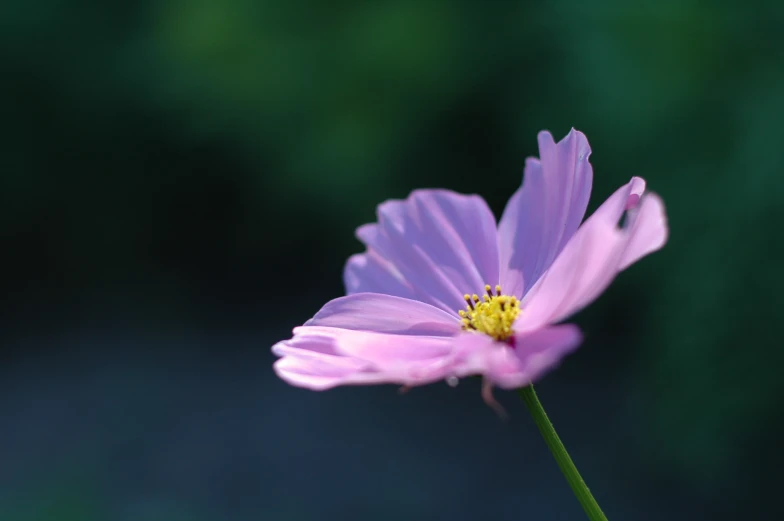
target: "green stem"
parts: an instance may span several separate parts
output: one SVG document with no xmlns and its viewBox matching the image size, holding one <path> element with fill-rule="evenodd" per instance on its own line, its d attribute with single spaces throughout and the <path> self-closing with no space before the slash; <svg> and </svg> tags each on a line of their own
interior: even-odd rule
<svg viewBox="0 0 784 521">
<path fill-rule="evenodd" d="M 519 389 L 520 395 L 530 412 L 547 445 L 575 495 L 591 521 L 607 521 L 606 517 L 584 482 L 553 427 L 536 394 L 533 385 Z"/>
</svg>

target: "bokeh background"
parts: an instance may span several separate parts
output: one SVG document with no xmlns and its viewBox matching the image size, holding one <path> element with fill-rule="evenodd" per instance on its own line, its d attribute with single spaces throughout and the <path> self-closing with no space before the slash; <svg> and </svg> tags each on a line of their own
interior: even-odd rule
<svg viewBox="0 0 784 521">
<path fill-rule="evenodd" d="M 561 138 L 573 126 L 585 132 L 592 143 L 595 184 L 590 210 L 632 175 L 642 175 L 667 203 L 672 234 L 668 246 L 625 272 L 598 302 L 575 319 L 588 335 L 582 348 L 538 385 L 539 394 L 583 474 L 610 519 L 783 519 L 780 439 L 784 398 L 780 329 L 784 316 L 781 252 L 784 157 L 784 4 L 777 1 L 700 2 L 695 0 L 631 3 L 618 0 L 472 3 L 432 0 L 360 2 L 10 0 L 0 8 L 1 119 L 0 162 L 0 520 L 238 521 L 243 520 L 465 520 L 582 519 L 583 514 L 515 393 L 498 393 L 512 419 L 504 424 L 481 402 L 477 381 L 417 389 L 401 397 L 393 386 L 310 392 L 289 387 L 274 377 L 269 347 L 342 291 L 341 271 L 346 258 L 362 249 L 352 231 L 373 218 L 376 204 L 425 186 L 482 194 L 497 214 L 520 183 L 525 157 L 536 154 L 536 133 L 544 128 Z"/>
</svg>

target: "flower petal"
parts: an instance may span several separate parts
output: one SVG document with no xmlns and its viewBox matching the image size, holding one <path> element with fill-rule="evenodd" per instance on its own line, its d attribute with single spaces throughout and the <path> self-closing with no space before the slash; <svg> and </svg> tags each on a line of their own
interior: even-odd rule
<svg viewBox="0 0 784 521">
<path fill-rule="evenodd" d="M 348 294 L 364 292 L 381 293 L 406 298 L 416 298 L 414 291 L 398 271 L 375 251 L 369 250 L 365 253 L 352 255 L 347 262 L 344 271 L 344 283 Z"/>
<path fill-rule="evenodd" d="M 517 331 L 531 331 L 545 324 L 556 322 L 574 313 L 598 297 L 620 271 L 644 255 L 662 247 L 667 237 L 666 217 L 662 201 L 657 196 L 649 194 L 644 195 L 645 181 L 636 177 L 618 190 L 584 223 L 549 269 L 526 295 L 522 305 L 522 311 L 515 325 Z M 628 216 L 625 227 L 617 226 L 625 210 Z"/>
<path fill-rule="evenodd" d="M 371 364 L 365 361 L 336 354 L 332 339 L 313 335 L 307 336 L 302 335 L 277 344 L 272 347 L 272 352 L 281 358 L 273 364 L 273 369 L 279 377 L 290 384 L 315 390 L 322 390 L 349 383 L 356 382 L 360 379 L 377 376 L 371 369 Z"/>
<path fill-rule="evenodd" d="M 294 329 L 294 335 L 313 336 L 332 340 L 335 351 L 339 355 L 352 357 L 367 361 L 377 365 L 404 365 L 409 362 L 434 359 L 446 356 L 450 353 L 452 346 L 452 338 L 441 336 L 422 336 L 400 335 L 351 330 L 338 328 L 317 326 L 301 326 Z"/>
<path fill-rule="evenodd" d="M 505 388 L 515 388 L 530 384 L 538 380 L 547 372 L 555 368 L 565 356 L 574 351 L 582 342 L 582 334 L 577 326 L 572 324 L 564 324 L 540 329 L 529 333 L 518 334 L 515 338 L 515 346 L 514 353 L 519 361 L 519 372 L 499 372 L 493 379 L 498 386 Z"/>
<path fill-rule="evenodd" d="M 335 299 L 327 303 L 313 318 L 306 322 L 305 326 L 322 326 L 364 331 L 405 335 L 444 336 L 452 336 L 460 331 L 460 322 L 457 317 L 431 305 L 421 302 L 388 295 L 373 293 L 358 293 Z"/>
<path fill-rule="evenodd" d="M 620 264 L 619 271 L 623 270 L 641 258 L 663 247 L 667 241 L 669 232 L 667 224 L 663 201 L 654 193 L 648 193 L 644 198 L 653 200 L 640 206 L 637 215 L 629 218 L 634 220 L 634 228 Z"/>
<path fill-rule="evenodd" d="M 507 389 L 518 388 L 534 382 L 543 376 L 548 371 L 558 365 L 561 359 L 579 346 L 582 338 L 579 328 L 571 324 L 548 327 L 514 336 L 514 348 L 508 344 L 495 341 L 486 335 L 464 334 L 456 344 L 462 353 L 461 363 L 457 364 L 454 370 L 456 375 L 463 376 L 481 373 L 495 385 Z"/>
<path fill-rule="evenodd" d="M 443 379 L 450 374 L 453 362 L 451 337 L 442 337 L 383 334 L 320 326 L 304 326 L 295 329 L 293 338 L 273 346 L 273 353 L 281 357 L 273 366 L 279 377 L 291 384 L 315 390 L 320 390 L 342 385 L 393 383 L 403 385 L 419 385 Z"/>
<path fill-rule="evenodd" d="M 530 157 L 526 162 L 523 185 L 517 190 L 508 203 L 499 224 L 499 242 L 501 269 L 501 285 L 505 293 L 521 297 L 524 291 L 531 287 L 549 267 L 578 228 L 585 214 L 592 186 L 593 172 L 588 160 L 591 150 L 586 137 L 580 132 L 573 129 L 564 139 L 556 145 L 550 132 L 540 132 L 538 138 L 541 161 Z"/>
<path fill-rule="evenodd" d="M 341 385 L 386 383 L 382 373 L 347 367 L 342 363 L 347 359 L 340 357 L 332 357 L 328 360 L 313 358 L 305 356 L 286 356 L 276 361 L 273 365 L 273 369 L 278 376 L 289 384 L 313 390 L 325 390 Z"/>
<path fill-rule="evenodd" d="M 375 254 L 388 263 L 385 276 L 380 269 L 371 270 L 367 265 L 370 261 L 366 259 L 364 267 L 355 259 L 347 268 L 347 290 L 352 293 L 358 290 L 385 286 L 394 290 L 390 294 L 411 298 L 406 292 L 409 287 L 415 299 L 432 304 L 451 313 L 465 307 L 464 293 L 482 293 L 485 284 L 495 285 L 499 279 L 498 250 L 494 217 L 484 201 L 476 195 L 464 195 L 445 190 L 416 190 L 404 201 L 394 200 L 385 202 L 378 207 L 379 223 L 362 226 L 357 231 L 357 235 L 368 247 L 367 255 Z"/>
</svg>

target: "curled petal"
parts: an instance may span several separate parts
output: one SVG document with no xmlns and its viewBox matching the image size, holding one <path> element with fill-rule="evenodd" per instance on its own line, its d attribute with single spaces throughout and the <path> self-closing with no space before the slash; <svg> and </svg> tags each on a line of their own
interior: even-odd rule
<svg viewBox="0 0 784 521">
<path fill-rule="evenodd" d="M 581 132 L 573 130 L 556 145 L 550 132 L 540 132 L 538 137 L 541 160 L 530 157 L 526 162 L 523 185 L 517 190 L 508 203 L 499 224 L 499 244 L 501 268 L 501 285 L 507 293 L 522 297 L 524 291 L 531 287 L 549 267 L 577 230 L 585 214 L 592 186 L 593 173 L 589 158 L 591 150 L 586 138 Z"/>
<path fill-rule="evenodd" d="M 630 237 L 619 266 L 619 271 L 623 270 L 641 258 L 663 247 L 667 241 L 669 232 L 663 202 L 657 194 L 649 193 L 644 196 L 648 202 L 639 206 L 632 207 L 629 211 L 633 213 L 629 218 L 633 223 L 633 227 L 630 231 Z"/>
<path fill-rule="evenodd" d="M 576 312 L 599 296 L 619 272 L 633 262 L 663 246 L 667 237 L 667 229 L 665 212 L 661 199 L 651 194 L 644 194 L 645 181 L 635 177 L 626 185 L 617 190 L 579 229 L 552 265 L 531 290 L 527 293 L 522 305 L 523 310 L 515 325 L 517 331 L 531 331 L 549 323 L 557 322 Z M 622 227 L 618 224 L 625 211 L 627 213 L 626 224 Z"/>
</svg>

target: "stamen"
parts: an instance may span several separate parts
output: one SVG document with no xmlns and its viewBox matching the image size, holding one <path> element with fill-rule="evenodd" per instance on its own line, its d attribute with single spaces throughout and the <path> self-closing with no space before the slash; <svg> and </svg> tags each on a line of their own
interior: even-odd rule
<svg viewBox="0 0 784 521">
<path fill-rule="evenodd" d="M 475 331 L 486 334 L 499 341 L 508 343 L 514 334 L 512 327 L 520 311 L 519 303 L 516 297 L 501 294 L 500 284 L 495 287 L 497 295 L 493 294 L 491 286 L 485 285 L 486 294 L 480 298 L 477 294 L 463 296 L 466 303 L 466 309 L 458 311 L 463 330 Z"/>
<path fill-rule="evenodd" d="M 499 297 L 502 293 L 501 292 L 501 287 L 500 285 L 496 285 L 495 288 L 497 297 L 498 295 Z"/>
</svg>

